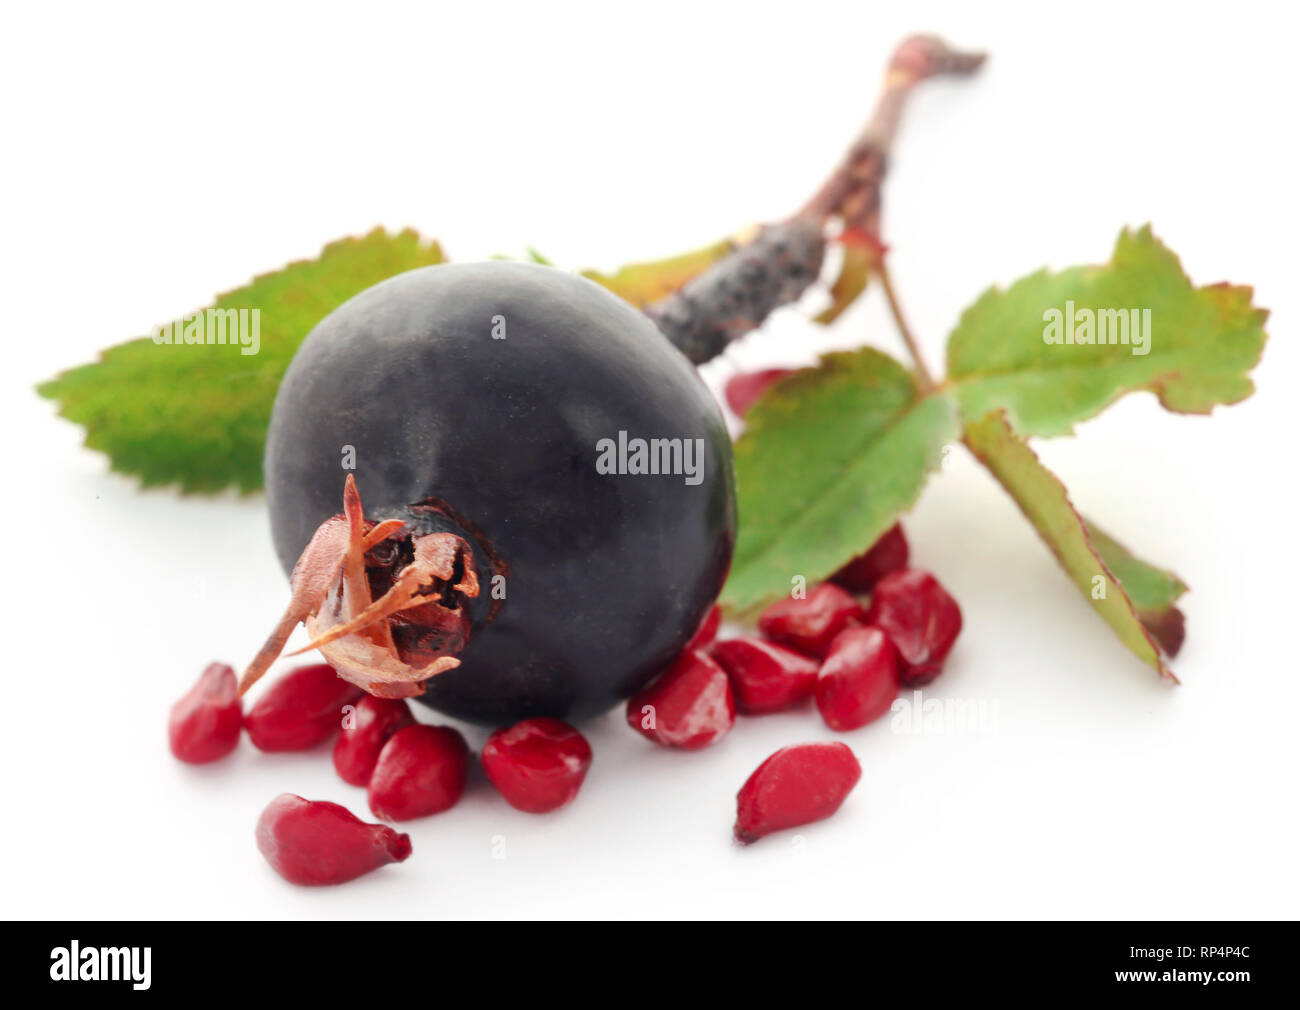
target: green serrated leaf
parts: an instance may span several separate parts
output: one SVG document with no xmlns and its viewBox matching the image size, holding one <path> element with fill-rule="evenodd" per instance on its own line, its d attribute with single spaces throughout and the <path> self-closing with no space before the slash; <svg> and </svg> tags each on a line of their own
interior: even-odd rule
<svg viewBox="0 0 1300 1010">
<path fill-rule="evenodd" d="M 637 307 L 642 308 L 675 292 L 714 263 L 733 252 L 737 246 L 733 240 L 724 240 L 701 249 L 662 260 L 630 264 L 623 267 L 613 274 L 604 274 L 593 270 L 583 271 L 582 275 L 600 284 Z"/>
<path fill-rule="evenodd" d="M 1019 280 L 1005 291 L 990 289 L 966 311 L 948 342 L 948 378 L 967 418 L 978 419 L 994 409 L 1005 408 L 1015 429 L 1024 435 L 1067 435 L 1075 423 L 1090 418 L 1124 393 L 1145 389 L 1154 392 L 1167 410 L 1206 414 L 1216 405 L 1238 402 L 1254 391 L 1248 374 L 1263 353 L 1265 312 L 1251 305 L 1252 289 L 1219 284 L 1195 288 L 1183 272 L 1177 257 L 1145 228 L 1121 232 L 1110 263 L 1050 273 L 1044 270 Z M 1096 340 L 1104 323 L 1108 339 L 1120 340 L 1127 332 L 1129 343 L 1047 343 L 1045 333 L 1065 339 L 1068 331 L 1079 334 L 1090 320 L 1089 335 Z M 1140 352 L 1145 331 L 1147 353 Z"/>
<path fill-rule="evenodd" d="M 1134 604 L 1091 540 L 1087 526 L 1071 502 L 1063 483 L 1042 464 L 1027 442 L 1010 427 L 1005 411 L 998 410 L 965 425 L 965 440 L 975 454 L 1006 489 L 1052 551 L 1076 587 L 1131 652 L 1162 675 L 1174 679 L 1163 660 L 1158 645 L 1141 620 Z"/>
<path fill-rule="evenodd" d="M 858 351 L 826 354 L 817 367 L 796 372 L 769 389 L 747 414 L 747 428 L 735 447 L 740 530 L 730 578 L 721 599 L 734 612 L 746 612 L 789 591 L 796 575 L 811 583 L 825 577 L 879 538 L 916 499 L 929 473 L 938 466 L 943 445 L 959 435 L 955 404 L 944 395 L 920 396 L 911 375 L 894 358 L 867 347 Z"/>
<path fill-rule="evenodd" d="M 138 475 L 145 486 L 176 483 L 185 492 L 214 492 L 232 485 L 244 493 L 260 488 L 263 445 L 276 389 L 300 342 L 317 322 L 351 296 L 395 274 L 443 261 L 441 248 L 408 230 L 393 235 L 379 228 L 362 237 L 345 239 L 326 246 L 317 259 L 298 262 L 258 277 L 246 286 L 219 296 L 212 308 L 260 311 L 258 354 L 244 355 L 236 344 L 156 344 L 149 336 L 108 348 L 97 362 L 74 368 L 37 387 L 40 394 L 59 402 L 61 415 L 86 427 L 86 446 L 108 453 L 113 470 Z"/>
</svg>

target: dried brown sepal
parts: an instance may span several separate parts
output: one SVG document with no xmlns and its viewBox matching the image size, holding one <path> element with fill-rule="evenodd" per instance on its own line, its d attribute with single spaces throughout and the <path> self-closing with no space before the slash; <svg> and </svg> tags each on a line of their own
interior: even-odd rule
<svg viewBox="0 0 1300 1010">
<path fill-rule="evenodd" d="M 459 649 L 468 633 L 468 618 L 460 598 L 477 598 L 479 587 L 472 553 L 463 539 L 446 532 L 409 538 L 412 559 L 393 575 L 391 586 L 376 600 L 372 595 L 366 553 L 389 540 L 400 541 L 407 536 L 401 520 L 367 521 L 355 482 L 349 473 L 344 487 L 343 513 L 327 519 L 317 530 L 290 573 L 291 600 L 283 616 L 240 679 L 240 695 L 247 691 L 281 654 L 296 624 L 304 623 L 312 640 L 289 656 L 317 648 L 340 676 L 379 697 L 398 698 L 420 695 L 425 681 L 460 664 L 451 651 Z M 392 622 L 405 612 L 419 614 L 439 643 L 451 643 L 441 654 L 427 646 L 404 650 L 394 638 Z M 458 629 L 458 634 L 446 634 L 447 627 Z"/>
</svg>

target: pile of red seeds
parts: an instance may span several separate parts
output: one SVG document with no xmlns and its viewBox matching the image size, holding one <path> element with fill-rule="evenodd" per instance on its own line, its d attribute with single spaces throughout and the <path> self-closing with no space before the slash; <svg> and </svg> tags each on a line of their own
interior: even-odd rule
<svg viewBox="0 0 1300 1010">
<path fill-rule="evenodd" d="M 868 551 L 811 591 L 772 604 L 758 617 L 758 635 L 711 642 L 717 627 L 716 609 L 705 622 L 712 632 L 697 635 L 679 658 L 650 685 L 627 701 L 627 723 L 651 740 L 665 746 L 694 750 L 714 743 L 730 732 L 737 714 L 752 716 L 788 710 L 812 699 L 828 727 L 841 732 L 858 729 L 888 713 L 902 686 L 926 685 L 937 676 L 960 631 L 962 619 L 958 605 L 929 572 L 907 567 L 908 544 L 900 526 L 895 525 Z M 855 757 L 844 744 L 802 744 L 780 749 L 759 767 L 739 792 L 735 837 L 745 844 L 774 831 L 823 819 L 835 811 L 861 776 Z M 857 594 L 869 594 L 866 606 Z"/>
<path fill-rule="evenodd" d="M 365 787 L 371 812 L 383 821 L 398 822 L 439 814 L 457 804 L 465 790 L 471 756 L 466 739 L 452 727 L 418 724 L 405 701 L 370 697 L 322 663 L 291 670 L 272 683 L 247 713 L 242 713 L 233 669 L 222 664 L 211 664 L 194 687 L 171 711 L 169 734 L 173 755 L 189 763 L 207 763 L 225 757 L 237 747 L 241 728 L 261 751 L 302 751 L 317 748 L 337 734 L 332 759 L 339 776 L 348 784 Z M 366 824 L 341 805 L 284 794 L 275 798 L 263 812 L 256 827 L 257 846 L 270 865 L 288 881 L 302 885 L 339 884 L 411 855 L 410 838 L 383 824 Z M 591 763 L 591 747 L 578 731 L 558 720 L 536 717 L 494 733 L 483 748 L 482 761 L 487 777 L 513 807 L 542 814 L 563 806 L 575 797 Z"/>
<path fill-rule="evenodd" d="M 875 545 L 818 586 L 770 605 L 758 618 L 758 634 L 715 642 L 721 614 L 715 605 L 677 659 L 626 704 L 629 726 L 659 745 L 693 751 L 714 744 L 729 732 L 737 718 L 787 710 L 813 699 L 826 725 L 839 733 L 859 729 L 887 713 L 902 687 L 928 685 L 939 673 L 963 625 L 960 608 L 932 574 L 908 566 L 909 546 L 900 525 L 893 526 Z M 368 696 L 323 664 L 296 668 L 275 680 L 246 714 L 242 712 L 232 668 L 214 662 L 171 711 L 169 734 L 172 752 L 182 761 L 197 764 L 219 760 L 235 750 L 242 728 L 262 751 L 301 751 L 317 747 L 339 733 L 332 752 L 335 768 L 345 783 L 366 788 L 370 810 L 381 820 L 399 822 L 438 814 L 456 805 L 465 790 L 471 756 L 465 737 L 451 727 L 420 724 L 404 701 Z M 255 828 L 258 847 L 271 866 L 292 884 L 339 884 L 411 855 L 410 838 L 385 825 L 364 823 L 341 805 L 285 794 L 272 800 Z M 861 777 L 859 762 L 845 743 L 800 743 L 777 750 L 754 771 L 738 792 L 734 837 L 745 845 L 773 832 L 822 820 L 835 812 Z M 492 733 L 480 754 L 486 776 L 511 806 L 530 813 L 548 813 L 574 800 L 592 761 L 591 747 L 579 731 L 555 718 L 531 718 Z M 736 376 L 727 386 L 727 400 L 738 415 L 789 369 Z"/>
</svg>

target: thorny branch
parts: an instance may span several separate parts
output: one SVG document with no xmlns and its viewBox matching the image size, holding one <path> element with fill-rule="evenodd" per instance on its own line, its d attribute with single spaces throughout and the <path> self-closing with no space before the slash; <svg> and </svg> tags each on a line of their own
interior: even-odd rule
<svg viewBox="0 0 1300 1010">
<path fill-rule="evenodd" d="M 775 308 L 796 300 L 818 279 L 825 253 L 827 227 L 837 220 L 844 230 L 875 236 L 879 233 L 880 195 L 889 155 L 907 96 L 922 80 L 941 75 L 969 76 L 984 62 L 984 54 L 955 51 L 937 37 L 919 35 L 906 38 L 893 53 L 874 112 L 834 172 L 796 215 L 780 223 L 763 227 L 754 238 L 670 296 L 650 305 L 646 311 L 673 344 L 698 365 L 720 354 L 731 341 L 758 327 Z"/>
</svg>

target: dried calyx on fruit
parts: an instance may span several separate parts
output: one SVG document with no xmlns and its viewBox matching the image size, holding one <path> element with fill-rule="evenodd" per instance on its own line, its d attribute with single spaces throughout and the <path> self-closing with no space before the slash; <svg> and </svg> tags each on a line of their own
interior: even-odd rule
<svg viewBox="0 0 1300 1010">
<path fill-rule="evenodd" d="M 343 512 L 321 523 L 291 572 L 291 602 L 279 623 L 240 679 L 240 694 L 248 690 L 279 656 L 296 624 L 304 623 L 313 640 L 291 655 L 317 648 L 340 676 L 378 697 L 400 698 L 420 695 L 425 681 L 460 664 L 456 656 L 468 640 L 470 625 L 466 601 L 479 595 L 478 580 L 470 548 L 460 537 L 443 531 L 414 536 L 401 520 L 372 521 L 365 518 L 356 483 L 349 473 L 344 486 Z"/>
</svg>

